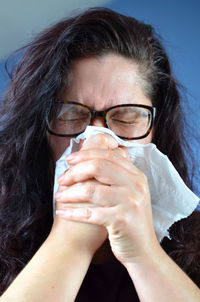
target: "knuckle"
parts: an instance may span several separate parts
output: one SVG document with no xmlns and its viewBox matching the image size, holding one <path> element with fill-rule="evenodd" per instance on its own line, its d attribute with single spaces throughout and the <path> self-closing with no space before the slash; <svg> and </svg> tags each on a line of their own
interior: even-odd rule
<svg viewBox="0 0 200 302">
<path fill-rule="evenodd" d="M 141 205 L 141 201 L 139 199 L 132 196 L 129 196 L 127 199 L 127 203 L 131 206 L 129 207 L 135 211 L 138 211 L 140 209 Z"/>
<path fill-rule="evenodd" d="M 103 149 L 107 149 L 111 148 L 112 149 L 117 147 L 118 145 L 117 141 L 110 135 L 109 134 L 101 133 L 97 133 L 99 134 L 95 135 L 93 139 L 94 139 L 95 143 L 98 143 L 100 148 Z"/>
<path fill-rule="evenodd" d="M 83 194 L 85 198 L 86 197 L 88 200 L 92 200 L 95 193 L 95 185 L 92 183 L 86 183 L 84 186 Z"/>
<path fill-rule="evenodd" d="M 100 133 L 96 135 L 96 140 L 98 140 L 98 142 L 105 143 L 106 142 L 106 138 L 105 134 Z"/>
<path fill-rule="evenodd" d="M 92 212 L 90 208 L 85 208 L 84 211 L 84 217 L 89 220 L 92 216 Z"/>
<path fill-rule="evenodd" d="M 111 135 L 107 134 L 105 136 L 105 143 L 107 147 L 107 148 L 114 149 L 118 147 L 118 143 Z"/>
<path fill-rule="evenodd" d="M 100 174 L 104 166 L 104 164 L 102 160 L 97 158 L 98 159 L 94 159 L 92 162 L 94 174 L 95 172 L 98 176 L 99 172 Z"/>
<path fill-rule="evenodd" d="M 87 141 L 91 141 L 94 145 L 95 142 L 95 144 L 99 144 L 100 148 L 105 148 L 106 144 L 106 139 L 105 134 L 99 133 L 94 136 L 91 136 L 93 137 L 89 140 Z"/>
<path fill-rule="evenodd" d="M 122 212 L 118 213 L 115 215 L 115 223 L 117 227 L 121 229 L 121 228 L 125 228 L 127 224 L 127 217 L 126 213 Z"/>
<path fill-rule="evenodd" d="M 118 148 L 117 148 L 119 155 L 125 158 L 127 158 L 128 152 L 125 148 L 120 147 Z"/>
<path fill-rule="evenodd" d="M 142 193 L 140 194 L 145 195 L 147 192 L 148 187 L 148 183 L 147 178 L 145 174 L 141 172 L 140 176 L 138 177 L 136 183 L 135 181 L 135 185 L 139 193 Z"/>
<path fill-rule="evenodd" d="M 116 155 L 113 151 L 112 149 L 107 149 L 105 152 L 105 158 L 108 160 L 113 159 L 117 156 Z"/>
<path fill-rule="evenodd" d="M 147 190 L 146 185 L 145 183 L 141 181 L 137 181 L 136 183 L 136 187 L 140 194 L 141 193 L 143 195 L 145 195 Z"/>
</svg>

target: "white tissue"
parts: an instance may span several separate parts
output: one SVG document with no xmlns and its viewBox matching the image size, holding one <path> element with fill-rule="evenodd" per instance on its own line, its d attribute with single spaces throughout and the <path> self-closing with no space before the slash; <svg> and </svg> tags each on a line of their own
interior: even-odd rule
<svg viewBox="0 0 200 302">
<path fill-rule="evenodd" d="M 132 163 L 138 168 L 147 176 L 151 195 L 152 209 L 154 226 L 158 241 L 161 241 L 165 235 L 169 237 L 168 228 L 175 222 L 190 215 L 194 211 L 198 204 L 199 199 L 185 184 L 167 157 L 159 151 L 153 143 L 147 144 L 146 145 L 137 143 L 133 141 L 125 141 L 116 136 L 111 130 L 102 127 L 88 126 L 85 131 L 76 138 L 71 139 L 70 144 L 61 157 L 56 163 L 54 189 L 54 195 L 58 188 L 57 178 L 66 171 L 70 167 L 66 161 L 65 156 L 73 152 L 78 151 L 78 144 L 81 139 L 87 139 L 96 134 L 101 133 L 105 133 L 109 134 L 114 138 L 115 138 L 119 145 L 126 147 Z M 54 212 L 55 210 L 55 199 L 54 202 Z"/>
</svg>

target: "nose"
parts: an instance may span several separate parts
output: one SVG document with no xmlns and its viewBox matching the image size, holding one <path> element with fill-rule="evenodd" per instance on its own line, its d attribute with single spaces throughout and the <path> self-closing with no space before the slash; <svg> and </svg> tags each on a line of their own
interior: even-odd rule
<svg viewBox="0 0 200 302">
<path fill-rule="evenodd" d="M 106 127 L 106 125 L 104 119 L 102 117 L 96 116 L 98 117 L 94 117 L 91 122 L 91 125 L 99 127 Z"/>
</svg>

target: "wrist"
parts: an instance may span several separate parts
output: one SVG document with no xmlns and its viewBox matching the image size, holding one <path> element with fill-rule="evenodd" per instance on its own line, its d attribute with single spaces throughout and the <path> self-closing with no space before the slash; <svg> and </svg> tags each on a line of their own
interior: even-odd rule
<svg viewBox="0 0 200 302">
<path fill-rule="evenodd" d="M 135 284 L 141 283 L 143 279 L 144 284 L 148 281 L 150 276 L 154 276 L 154 274 L 158 276 L 164 274 L 166 269 L 166 268 L 171 260 L 169 257 L 162 248 L 160 245 L 159 247 L 153 250 L 148 254 L 144 255 L 140 258 L 140 257 L 133 262 L 126 263 L 125 266 L 130 276 L 134 283 Z"/>
<path fill-rule="evenodd" d="M 60 249 L 68 250 L 69 248 L 75 252 L 76 253 L 81 251 L 82 256 L 84 254 L 92 260 L 93 257 L 96 251 L 97 250 L 96 245 L 93 244 L 91 238 L 93 238 L 95 234 L 91 233 L 91 228 L 94 227 L 87 224 L 79 223 L 77 222 L 67 221 L 57 216 L 56 216 L 50 233 L 47 239 L 52 244 L 57 247 L 59 246 Z"/>
<path fill-rule="evenodd" d="M 160 266 L 160 263 L 162 263 L 163 259 L 168 258 L 167 254 L 165 252 L 160 245 L 161 244 L 156 244 L 150 251 L 144 252 L 144 254 L 139 256 L 133 259 L 135 260 L 128 262 L 127 262 L 123 264 L 129 272 L 132 272 L 136 270 L 142 270 L 148 267 L 149 266 Z"/>
</svg>

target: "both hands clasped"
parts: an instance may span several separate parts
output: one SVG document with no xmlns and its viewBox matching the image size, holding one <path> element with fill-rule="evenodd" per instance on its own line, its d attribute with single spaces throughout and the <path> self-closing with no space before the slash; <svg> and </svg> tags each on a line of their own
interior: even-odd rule
<svg viewBox="0 0 200 302">
<path fill-rule="evenodd" d="M 58 178 L 59 189 L 55 196 L 57 203 L 57 215 L 67 220 L 102 226 L 107 229 L 109 241 L 113 252 L 116 258 L 124 264 L 137 261 L 143 257 L 150 254 L 158 243 L 153 226 L 150 195 L 146 176 L 131 163 L 126 149 L 118 146 L 117 142 L 110 136 L 105 134 L 98 134 L 85 142 L 79 151 L 68 156 L 66 159 L 70 166 L 69 170 Z"/>
</svg>

